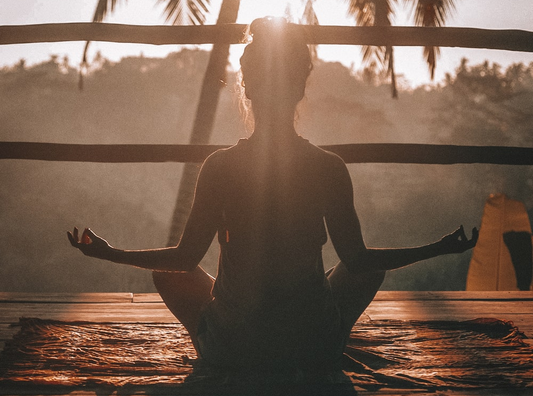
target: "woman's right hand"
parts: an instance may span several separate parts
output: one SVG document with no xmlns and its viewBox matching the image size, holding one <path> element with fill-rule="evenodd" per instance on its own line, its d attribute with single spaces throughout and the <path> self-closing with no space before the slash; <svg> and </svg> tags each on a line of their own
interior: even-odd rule
<svg viewBox="0 0 533 396">
<path fill-rule="evenodd" d="M 106 240 L 100 237 L 87 227 L 79 239 L 79 235 L 78 228 L 74 227 L 73 232 L 67 232 L 68 239 L 73 247 L 77 248 L 85 255 L 92 257 L 103 259 L 108 259 L 112 248 Z"/>
<path fill-rule="evenodd" d="M 452 253 L 462 253 L 469 249 L 472 249 L 476 244 L 479 236 L 479 232 L 477 228 L 473 228 L 472 233 L 472 238 L 468 239 L 465 233 L 463 226 L 462 225 L 452 233 L 443 237 L 440 242 L 445 254 Z"/>
</svg>

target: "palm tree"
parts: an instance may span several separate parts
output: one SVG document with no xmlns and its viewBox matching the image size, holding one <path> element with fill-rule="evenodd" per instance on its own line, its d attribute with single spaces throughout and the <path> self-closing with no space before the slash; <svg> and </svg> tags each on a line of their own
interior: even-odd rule
<svg viewBox="0 0 533 396">
<path fill-rule="evenodd" d="M 348 14 L 355 17 L 357 25 L 364 26 L 392 26 L 391 19 L 394 14 L 394 10 L 393 5 L 398 3 L 398 0 L 347 0 L 348 4 Z M 439 27 L 444 25 L 446 19 L 455 8 L 455 0 L 401 0 L 405 5 L 410 6 L 413 11 L 415 25 L 423 27 Z M 363 49 L 363 61 L 367 63 L 375 62 L 387 67 L 387 73 L 391 76 L 392 96 L 396 99 L 397 93 L 394 66 L 393 48 L 389 46 L 385 47 L 373 47 L 365 46 Z M 424 56 L 429 67 L 431 79 L 433 79 L 440 48 L 431 46 L 424 48 Z"/>
</svg>

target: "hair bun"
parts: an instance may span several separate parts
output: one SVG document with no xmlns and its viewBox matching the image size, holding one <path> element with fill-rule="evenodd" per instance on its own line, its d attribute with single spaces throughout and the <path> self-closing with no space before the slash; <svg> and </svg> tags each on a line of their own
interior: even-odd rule
<svg viewBox="0 0 533 396">
<path fill-rule="evenodd" d="M 266 38 L 272 38 L 272 34 L 277 36 L 282 35 L 287 32 L 289 25 L 288 21 L 282 17 L 275 17 L 269 16 L 262 18 L 256 19 L 251 23 L 250 28 L 250 33 L 254 40 L 260 40 Z"/>
</svg>

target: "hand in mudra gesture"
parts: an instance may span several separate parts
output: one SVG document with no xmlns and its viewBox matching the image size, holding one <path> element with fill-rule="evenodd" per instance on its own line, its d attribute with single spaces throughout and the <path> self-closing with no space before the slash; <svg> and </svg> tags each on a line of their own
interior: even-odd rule
<svg viewBox="0 0 533 396">
<path fill-rule="evenodd" d="M 68 238 L 72 246 L 79 249 L 83 254 L 92 257 L 106 259 L 109 255 L 109 253 L 112 248 L 106 240 L 102 238 L 97 235 L 91 230 L 89 228 L 85 228 L 80 239 L 78 228 L 74 227 L 73 232 L 67 232 Z"/>
<path fill-rule="evenodd" d="M 474 227 L 472 230 L 472 238 L 468 239 L 463 228 L 462 224 L 458 229 L 451 233 L 443 237 L 440 242 L 441 243 L 445 253 L 462 253 L 472 248 L 476 245 L 479 235 L 478 229 Z"/>
</svg>

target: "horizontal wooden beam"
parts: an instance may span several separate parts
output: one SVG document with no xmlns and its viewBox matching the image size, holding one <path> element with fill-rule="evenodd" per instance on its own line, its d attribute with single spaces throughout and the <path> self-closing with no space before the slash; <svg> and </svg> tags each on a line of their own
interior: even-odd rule
<svg viewBox="0 0 533 396">
<path fill-rule="evenodd" d="M 0 159 L 109 163 L 126 163 L 201 162 L 210 154 L 216 150 L 228 146 L 210 145 L 137 145 L 120 144 L 114 145 L 95 145 L 17 142 L 0 142 Z M 507 165 L 533 165 L 533 148 L 517 147 L 471 146 L 437 145 L 425 144 L 342 144 L 320 146 L 337 154 L 347 163 L 398 163 L 421 164 L 466 164 L 481 163 Z"/>
<path fill-rule="evenodd" d="M 192 26 L 153 26 L 98 23 L 58 23 L 56 24 L 21 25 L 8 25 L 0 26 L 0 44 L 13 44 L 68 41 L 102 41 L 159 45 L 174 44 L 203 44 L 225 42 L 234 44 L 242 42 L 246 24 L 236 24 Z M 305 29 L 309 38 L 309 44 L 332 44 L 390 46 L 428 46 L 478 48 L 517 51 L 533 52 L 533 32 L 518 30 L 491 30 L 487 29 L 440 27 L 436 28 L 424 27 L 364 27 L 295 25 L 296 28 Z"/>
</svg>

